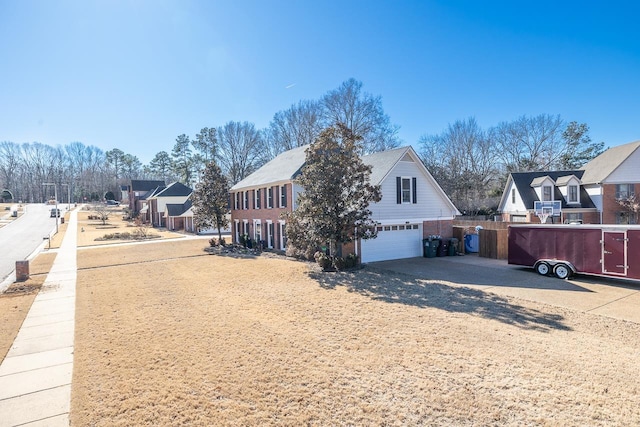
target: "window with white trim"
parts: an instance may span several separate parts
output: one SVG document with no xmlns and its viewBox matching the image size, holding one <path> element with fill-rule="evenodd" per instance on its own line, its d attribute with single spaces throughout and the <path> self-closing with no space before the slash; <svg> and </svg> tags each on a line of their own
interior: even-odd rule
<svg viewBox="0 0 640 427">
<path fill-rule="evenodd" d="M 280 244 L 280 248 L 281 250 L 285 250 L 287 245 L 286 232 L 286 225 L 282 220 L 279 224 Z"/>
<path fill-rule="evenodd" d="M 552 192 L 552 186 L 546 185 L 542 187 L 542 201 L 553 201 Z"/>
<path fill-rule="evenodd" d="M 279 196 L 280 194 L 279 201 L 279 207 L 282 208 L 286 207 L 287 200 L 286 189 L 286 184 L 279 187 Z"/>
<path fill-rule="evenodd" d="M 237 191 L 234 195 L 234 210 L 238 210 L 239 206 L 239 194 Z"/>
<path fill-rule="evenodd" d="M 402 203 L 411 203 L 411 193 L 412 195 L 411 186 L 411 180 L 412 179 L 403 177 L 402 180 Z"/>
<path fill-rule="evenodd" d="M 254 240 L 256 241 L 256 245 L 260 243 L 262 239 L 262 235 L 261 230 L 262 232 L 261 221 L 259 220 L 254 220 Z"/>
<path fill-rule="evenodd" d="M 511 200 L 512 204 L 515 204 L 516 202 L 516 191 L 517 190 L 513 189 L 511 191 Z"/>
<path fill-rule="evenodd" d="M 244 192 L 243 193 L 243 209 L 245 210 L 249 209 L 249 193 L 250 192 L 246 191 Z"/>
<path fill-rule="evenodd" d="M 268 187 L 267 192 L 267 208 L 271 209 L 272 207 L 273 209 L 273 187 Z"/>
<path fill-rule="evenodd" d="M 275 230 L 274 225 L 272 221 L 267 221 L 266 231 L 267 233 L 267 240 L 266 238 L 268 248 L 274 248 L 274 234 Z"/>
<path fill-rule="evenodd" d="M 568 203 L 577 203 L 579 202 L 578 197 L 578 186 L 576 185 L 569 185 L 568 188 Z"/>
<path fill-rule="evenodd" d="M 256 209 L 260 209 L 261 207 L 261 200 L 260 198 L 261 194 L 261 190 L 259 189 L 255 189 L 257 190 L 254 190 L 255 195 L 254 196 L 254 208 Z"/>
</svg>

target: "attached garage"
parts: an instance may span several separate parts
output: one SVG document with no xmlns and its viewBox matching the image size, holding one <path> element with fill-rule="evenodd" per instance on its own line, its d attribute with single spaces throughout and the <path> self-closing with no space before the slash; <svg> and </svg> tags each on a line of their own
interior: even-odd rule
<svg viewBox="0 0 640 427">
<path fill-rule="evenodd" d="M 386 225 L 378 227 L 377 238 L 365 240 L 361 240 L 361 258 L 362 262 L 372 262 L 385 260 L 417 257 L 422 256 L 422 224 L 398 224 L 396 225 Z"/>
</svg>

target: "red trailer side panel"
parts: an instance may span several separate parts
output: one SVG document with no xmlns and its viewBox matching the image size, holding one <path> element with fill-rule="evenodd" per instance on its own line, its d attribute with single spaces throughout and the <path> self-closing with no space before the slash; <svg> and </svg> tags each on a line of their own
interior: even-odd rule
<svg viewBox="0 0 640 427">
<path fill-rule="evenodd" d="M 640 279 L 640 230 L 629 230 L 627 234 L 628 239 L 627 262 L 628 267 L 629 265 L 628 273 L 628 277 L 634 279 Z"/>
<path fill-rule="evenodd" d="M 533 266 L 539 259 L 561 259 L 572 263 L 578 271 L 587 273 L 602 274 L 601 257 L 601 230 L 594 229 L 524 227 L 509 227 L 509 249 L 508 260 L 510 264 Z"/>
</svg>

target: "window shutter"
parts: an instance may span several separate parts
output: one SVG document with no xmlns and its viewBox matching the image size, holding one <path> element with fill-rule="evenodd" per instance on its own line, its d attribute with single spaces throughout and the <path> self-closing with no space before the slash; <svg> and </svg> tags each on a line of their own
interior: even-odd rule
<svg viewBox="0 0 640 427">
<path fill-rule="evenodd" d="M 284 191 L 283 198 L 283 207 L 287 207 L 287 186 L 285 183 L 283 186 Z"/>
<path fill-rule="evenodd" d="M 402 186 L 401 177 L 396 177 L 397 191 L 397 204 L 401 204 L 402 202 Z"/>
<path fill-rule="evenodd" d="M 417 202 L 417 179 L 418 178 L 414 177 L 412 179 L 412 185 L 413 199 L 412 201 L 415 205 Z"/>
<path fill-rule="evenodd" d="M 261 207 L 261 193 L 260 189 L 256 189 L 255 191 L 257 192 L 256 199 L 257 205 L 257 209 L 260 209 Z"/>
</svg>

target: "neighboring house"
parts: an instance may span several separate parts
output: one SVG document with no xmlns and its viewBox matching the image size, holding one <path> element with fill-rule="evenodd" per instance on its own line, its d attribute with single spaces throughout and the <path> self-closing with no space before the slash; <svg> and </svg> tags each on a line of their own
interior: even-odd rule
<svg viewBox="0 0 640 427">
<path fill-rule="evenodd" d="M 636 222 L 637 217 L 622 208 L 618 201 L 640 193 L 640 140 L 632 143 L 610 148 L 578 170 L 570 171 L 552 171 L 513 173 L 509 175 L 498 209 L 502 213 L 502 221 L 523 222 L 539 222 L 534 211 L 534 202 L 539 201 L 561 201 L 561 215 L 552 221 L 561 223 L 578 222 L 596 224 L 622 224 Z"/>
<path fill-rule="evenodd" d="M 412 147 L 397 148 L 361 157 L 364 163 L 372 166 L 371 183 L 381 186 L 382 200 L 371 205 L 372 217 L 378 224 L 378 238 L 356 242 L 353 248 L 363 262 L 368 262 L 422 256 L 422 239 L 435 234 L 448 238 L 452 236 L 452 221 L 459 212 L 427 170 Z M 285 224 L 282 214 L 296 209 L 297 195 L 304 190 L 294 182 L 305 162 L 306 146 L 293 149 L 283 153 L 231 188 L 232 240 L 237 243 L 243 234 L 256 241 L 261 241 L 266 247 L 281 250 L 286 249 Z"/>
<path fill-rule="evenodd" d="M 165 222 L 168 229 L 174 231 L 184 231 L 194 233 L 195 231 L 195 226 L 193 218 L 192 202 L 190 198 L 181 204 L 177 204 L 167 203 L 165 211 Z"/>
<path fill-rule="evenodd" d="M 561 211 L 557 216 L 548 218 L 547 223 L 563 223 L 574 222 L 599 223 L 599 215 L 595 205 L 582 185 L 581 179 L 585 171 L 580 170 L 571 170 L 569 171 L 551 171 L 511 173 L 508 178 L 498 209 L 502 214 L 502 221 L 519 222 L 540 222 L 534 210 L 534 205 L 536 201 L 555 202 L 561 202 Z"/>
<path fill-rule="evenodd" d="M 165 188 L 165 182 L 157 180 L 132 180 L 130 185 L 128 187 L 128 202 L 129 208 L 134 216 L 141 212 L 144 207 L 143 201 L 160 187 Z"/>
<path fill-rule="evenodd" d="M 148 214 L 151 222 L 154 227 L 165 227 L 167 224 L 166 208 L 168 204 L 179 205 L 183 205 L 189 198 L 192 193 L 192 189 L 179 182 L 175 182 L 167 186 L 167 187 L 147 198 Z"/>
<path fill-rule="evenodd" d="M 634 142 L 610 148 L 595 158 L 583 167 L 585 172 L 582 178 L 584 187 L 600 212 L 602 224 L 624 224 L 637 222 L 637 216 L 632 214 L 621 207 L 617 200 L 640 195 L 640 141 Z"/>
</svg>

